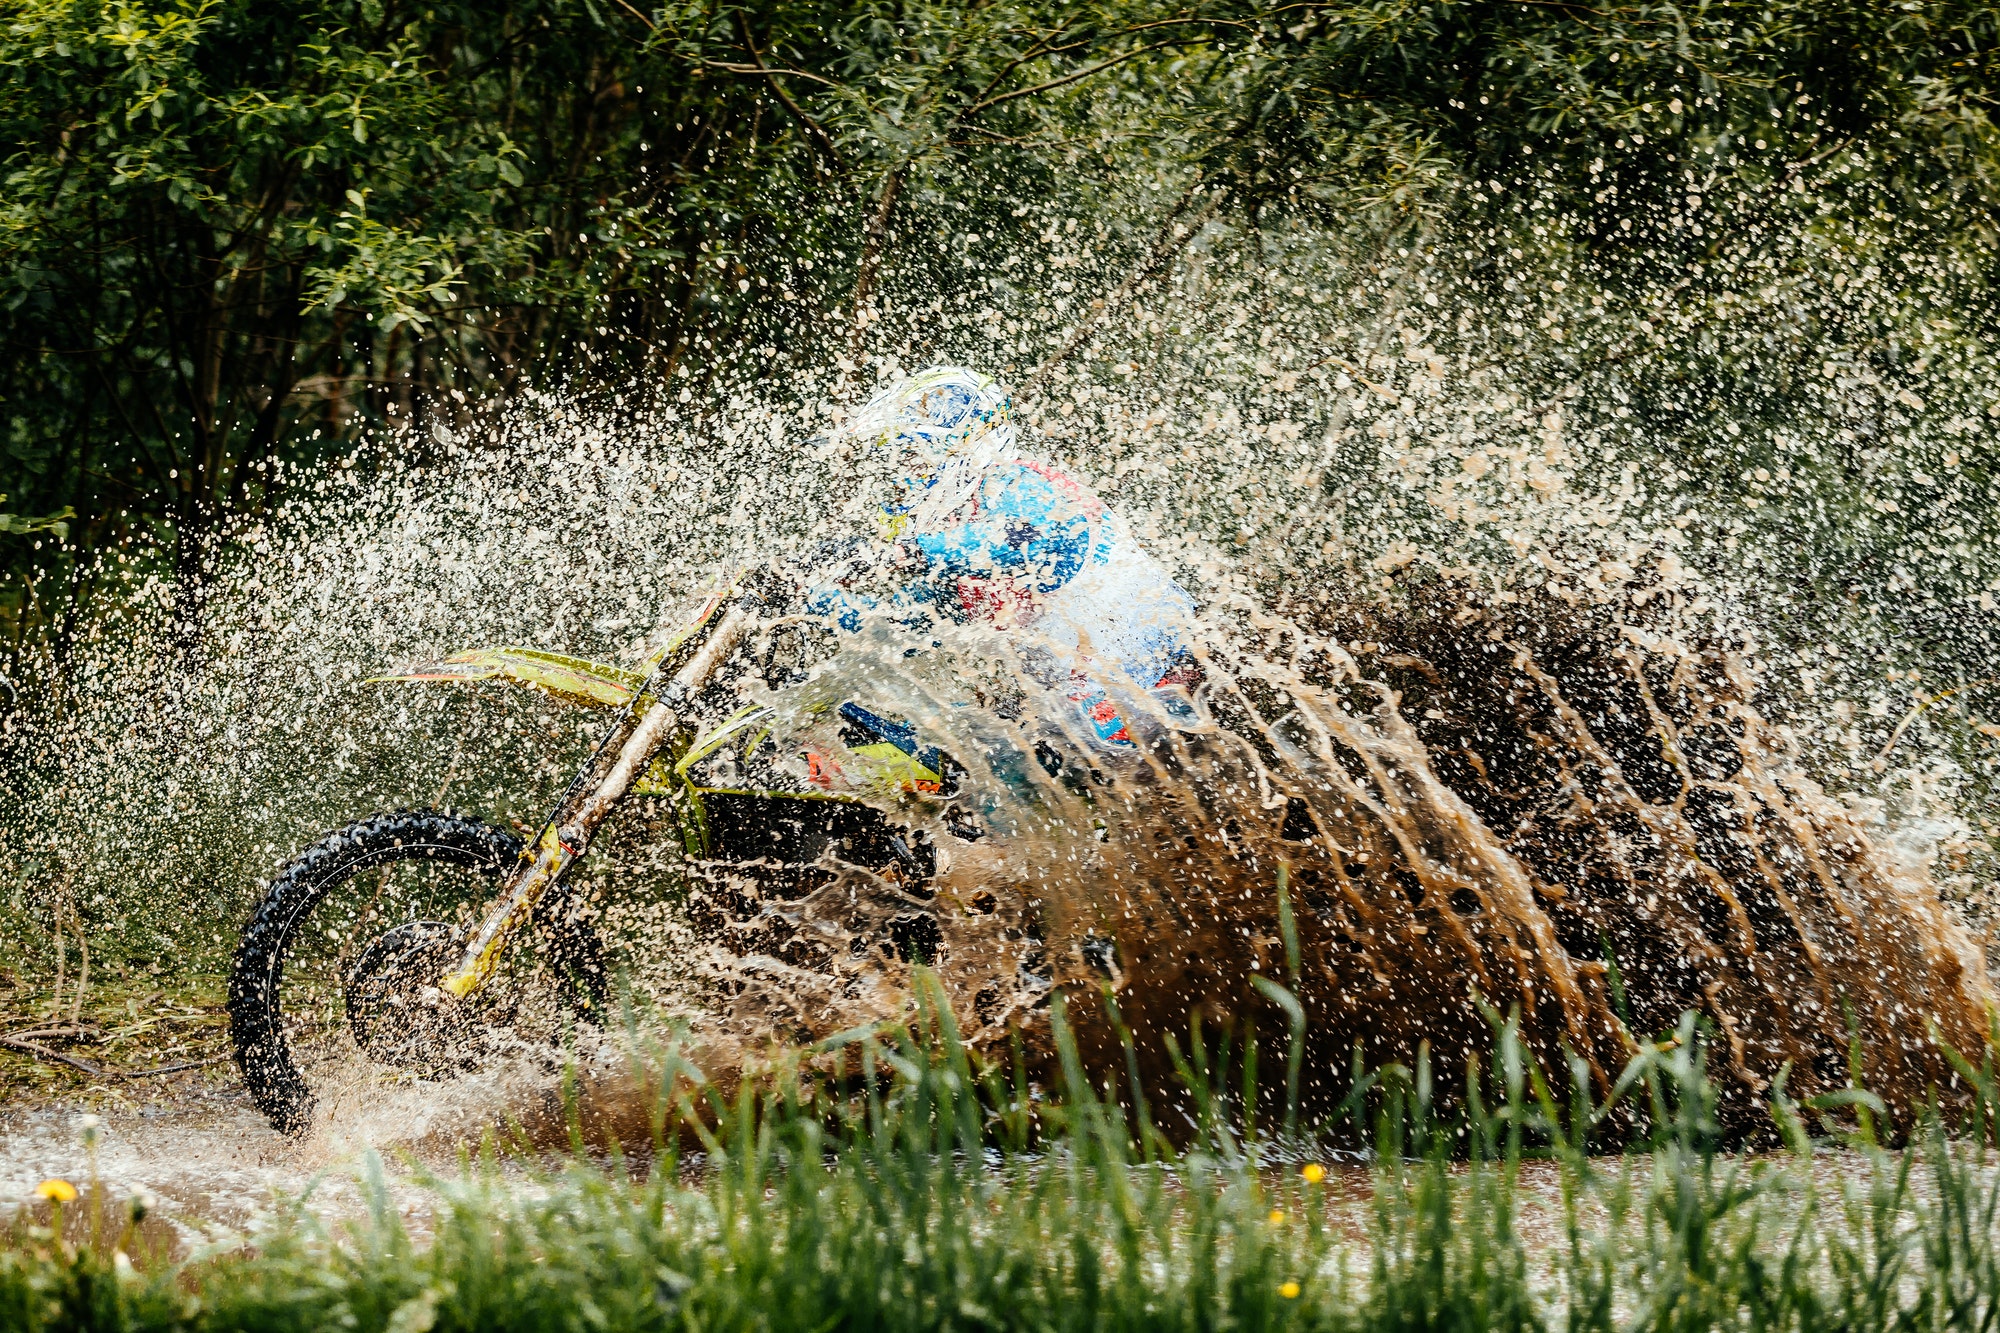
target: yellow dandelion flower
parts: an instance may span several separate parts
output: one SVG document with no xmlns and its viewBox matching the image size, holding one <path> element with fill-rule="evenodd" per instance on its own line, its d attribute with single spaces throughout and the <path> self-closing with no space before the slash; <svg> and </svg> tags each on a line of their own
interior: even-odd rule
<svg viewBox="0 0 2000 1333">
<path fill-rule="evenodd" d="M 40 1198 L 56 1202 L 67 1202 L 75 1200 L 78 1196 L 78 1191 L 70 1182 L 57 1178 L 42 1181 L 35 1191 Z"/>
<path fill-rule="evenodd" d="M 1279 1294 L 1284 1298 L 1289 1300 L 1298 1298 L 1301 1292 L 1300 1284 L 1295 1281 L 1287 1281 L 1279 1286 Z"/>
<path fill-rule="evenodd" d="M 1323 1165 L 1315 1162 L 1306 1164 L 1302 1169 L 1301 1173 L 1304 1179 L 1309 1183 L 1317 1184 L 1323 1182 L 1326 1176 L 1326 1171 Z"/>
<path fill-rule="evenodd" d="M 1269 1214 L 1268 1220 L 1273 1226 L 1283 1224 L 1286 1216 L 1283 1210 L 1279 1209 L 1273 1209 Z"/>
</svg>

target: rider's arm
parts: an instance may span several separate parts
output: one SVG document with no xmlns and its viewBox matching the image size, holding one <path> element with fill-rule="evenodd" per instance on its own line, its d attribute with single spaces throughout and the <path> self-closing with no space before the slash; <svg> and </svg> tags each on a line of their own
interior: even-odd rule
<svg viewBox="0 0 2000 1333">
<path fill-rule="evenodd" d="M 824 552 L 825 558 L 815 568 L 805 594 L 804 609 L 809 614 L 827 616 L 841 629 L 857 633 L 866 614 L 886 609 L 898 613 L 895 618 L 910 624 L 923 617 L 923 606 L 931 600 L 932 591 L 924 576 L 922 559 L 915 551 L 896 543 L 855 541 Z"/>
<path fill-rule="evenodd" d="M 907 533 L 907 540 L 926 556 L 930 580 L 942 590 L 956 586 L 961 580 L 1000 581 L 1025 594 L 1049 594 L 1073 579 L 1089 558 L 1104 505 L 1087 490 L 1045 465 L 1013 460 L 990 468 L 973 503 L 965 505 L 931 530 Z"/>
</svg>

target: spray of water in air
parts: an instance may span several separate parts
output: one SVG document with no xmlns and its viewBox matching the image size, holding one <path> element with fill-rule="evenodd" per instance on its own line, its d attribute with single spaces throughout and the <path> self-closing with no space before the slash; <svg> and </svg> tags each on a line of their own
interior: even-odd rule
<svg viewBox="0 0 2000 1333">
<path fill-rule="evenodd" d="M 148 582 L 79 636 L 63 697 L 9 714 L 4 859 L 21 912 L 69 911 L 219 966 L 264 882 L 300 847 L 371 810 L 439 806 L 532 825 L 584 756 L 604 716 L 519 689 L 369 683 L 401 665 L 501 643 L 631 664 L 660 624 L 726 570 L 798 561 L 827 541 L 873 537 L 889 466 L 839 429 L 873 387 L 937 362 L 978 366 L 1011 386 L 1021 451 L 1089 487 L 1193 599 L 1187 667 L 1170 690 L 1103 676 L 1130 743 L 1101 745 L 1065 685 L 1037 669 L 1033 629 L 867 614 L 845 631 L 794 607 L 770 619 L 710 714 L 763 705 L 766 753 L 718 752 L 714 764 L 767 763 L 805 783 L 810 753 L 836 748 L 844 700 L 908 728 L 955 763 L 947 790 L 883 788 L 870 799 L 937 857 L 924 885 L 831 858 L 787 894 L 691 872 L 667 800 L 636 797 L 580 871 L 596 926 L 647 1020 L 685 1024 L 716 1067 L 906 1012 L 913 956 L 931 961 L 975 1043 L 1044 1042 L 1051 995 L 1068 993 L 1089 1055 L 1116 1049 L 1098 996 L 1113 993 L 1156 1093 L 1168 1087 L 1164 1042 L 1196 1015 L 1281 1044 L 1287 1020 L 1254 979 L 1293 991 L 1308 1016 L 1307 1094 L 1340 1096 L 1354 1045 L 1371 1065 L 1430 1048 L 1450 1065 L 1488 1040 L 1481 1005 L 1519 1010 L 1530 1045 L 1551 1061 L 1572 1050 L 1602 1082 L 1687 1007 L 1712 1019 L 1736 1117 L 1746 1125 L 1786 1062 L 1796 1094 L 1842 1085 L 1850 1032 L 1871 1050 L 1873 1086 L 1909 1097 L 1947 1074 L 1932 1037 L 1976 1047 L 1992 995 L 1967 919 L 1982 915 L 1979 830 L 1967 822 L 1987 773 L 1979 695 L 1927 711 L 1904 650 L 1913 606 L 1978 620 L 1999 567 L 1966 439 L 1990 411 L 1976 359 L 1956 344 L 1884 357 L 1804 346 L 1791 333 L 1829 304 L 1893 306 L 1901 289 L 1875 267 L 1846 268 L 1839 237 L 1801 235 L 1694 267 L 1580 260 L 1557 282 L 1465 233 L 1406 231 L 1391 239 L 1232 228 L 1200 211 L 1183 247 L 1092 307 L 1083 278 L 1135 250 L 1131 235 L 1057 219 L 972 306 L 886 273 L 864 339 L 830 316 L 787 349 L 733 348 L 732 373 L 587 395 L 546 392 L 368 439 L 352 456 L 270 477 L 282 502 L 218 547 L 197 641 L 175 625 L 172 589 Z M 551 1077 L 530 1059 L 528 1080 L 417 1087 L 332 1101 L 327 1142 L 408 1138 L 519 1110 Z M 1784 408 L 1715 368 L 1752 345 Z M 1831 286 L 1782 279 L 1825 263 Z M 1917 567 L 1927 535 L 1950 551 Z"/>
</svg>

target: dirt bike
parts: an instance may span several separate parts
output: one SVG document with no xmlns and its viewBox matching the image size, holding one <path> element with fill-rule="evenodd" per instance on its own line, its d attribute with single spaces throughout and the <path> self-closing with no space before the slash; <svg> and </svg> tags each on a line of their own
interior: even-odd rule
<svg viewBox="0 0 2000 1333">
<path fill-rule="evenodd" d="M 354 1056 L 422 1078 L 477 1064 L 485 1048 L 519 1038 L 524 1008 L 593 1022 L 606 1008 L 609 986 L 603 946 L 568 891 L 569 875 L 607 819 L 635 794 L 670 797 L 690 875 L 713 882 L 706 925 L 718 931 L 771 928 L 745 923 L 743 884 L 755 899 L 799 897 L 824 880 L 827 857 L 888 877 L 919 899 L 938 862 L 926 834 L 895 826 L 876 804 L 804 784 L 801 790 L 773 789 L 714 759 L 757 749 L 769 708 L 716 706 L 711 688 L 732 662 L 742 668 L 752 631 L 771 622 L 772 603 L 754 589 L 754 578 L 707 597 L 636 670 L 514 647 L 473 651 L 378 679 L 413 682 L 501 681 L 535 688 L 573 702 L 616 709 L 615 718 L 539 827 L 527 840 L 472 816 L 425 808 L 375 814 L 337 830 L 295 856 L 271 882 L 241 935 L 228 988 L 233 1051 L 253 1101 L 278 1130 L 297 1134 L 312 1123 L 321 1082 L 357 1068 Z M 917 745 L 908 728 L 845 703 L 840 719 L 848 763 L 873 766 L 886 786 L 933 792 L 950 787 L 950 760 Z M 938 936 L 935 919 L 913 909 L 889 921 L 879 948 L 920 960 Z M 764 938 L 759 948 L 811 952 L 811 941 Z"/>
</svg>

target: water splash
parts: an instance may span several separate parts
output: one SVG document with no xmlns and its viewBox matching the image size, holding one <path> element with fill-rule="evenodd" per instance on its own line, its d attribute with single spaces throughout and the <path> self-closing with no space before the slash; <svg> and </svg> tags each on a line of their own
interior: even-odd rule
<svg viewBox="0 0 2000 1333">
<path fill-rule="evenodd" d="M 807 897 L 744 902 L 784 928 L 774 938 L 824 937 L 803 965 L 781 949 L 719 964 L 737 979 L 725 1020 L 812 1040 L 901 1010 L 904 977 L 885 941 L 896 914 L 933 911 L 943 931 L 935 963 L 975 1041 L 1002 1042 L 1013 1025 L 1047 1036 L 1040 1015 L 1054 989 L 1071 991 L 1089 1053 L 1107 1069 L 1121 1062 L 1095 994 L 1113 992 L 1136 1039 L 1154 1096 L 1172 1084 L 1163 1037 L 1185 1034 L 1195 1014 L 1283 1049 L 1283 1016 L 1251 986 L 1259 974 L 1295 988 L 1308 1013 L 1307 1099 L 1338 1100 L 1354 1045 L 1369 1065 L 1413 1060 L 1421 1042 L 1449 1069 L 1490 1044 L 1489 1010 L 1520 1009 L 1528 1042 L 1554 1067 L 1574 1051 L 1603 1093 L 1642 1042 L 1694 1007 L 1717 1024 L 1733 1129 L 1759 1126 L 1772 1080 L 1789 1063 L 1791 1091 L 1805 1096 L 1846 1085 L 1849 1038 L 1867 1050 L 1869 1082 L 1909 1105 L 1951 1072 L 1933 1039 L 1978 1050 L 1991 1000 L 1983 959 L 1918 868 L 1898 858 L 1798 769 L 1756 703 L 1755 680 L 1731 645 L 1691 646 L 1660 631 L 1661 615 L 1635 617 L 1540 597 L 1498 599 L 1441 581 L 1404 607 L 1322 606 L 1290 619 L 1244 607 L 1211 622 L 1189 714 L 1136 690 L 1112 692 L 1140 743 L 1129 753 L 1094 747 L 1048 690 L 1013 667 L 1013 694 L 1050 701 L 1039 709 L 964 708 L 965 682 L 1006 679 L 1013 644 L 965 642 L 915 671 L 904 639 L 885 630 L 830 662 L 806 694 L 883 698 L 970 769 L 952 801 L 906 797 L 896 817 L 927 828 L 949 861 L 921 899 L 884 877 L 847 866 Z M 1298 922 L 1299 972 L 1289 977 L 1276 890 L 1285 866 Z"/>
<path fill-rule="evenodd" d="M 1409 1057 L 1418 1039 L 1453 1061 L 1486 1038 L 1474 997 L 1521 1011 L 1545 1058 L 1568 1045 L 1604 1076 L 1685 1004 L 1716 1019 L 1745 1113 L 1787 1059 L 1798 1091 L 1842 1082 L 1850 1009 L 1884 1086 L 1911 1094 L 1941 1074 L 1928 1028 L 1969 1049 L 1984 1029 L 1985 967 L 1914 859 L 1805 776 L 1840 771 L 1814 728 L 1828 692 L 1856 692 L 1854 662 L 1807 660 L 1796 639 L 1764 631 L 1758 548 L 1676 477 L 1650 477 L 1634 462 L 1633 371 L 1602 299 L 1646 314 L 1648 298 L 1590 277 L 1501 313 L 1465 255 L 1370 264 L 1292 236 L 1246 271 L 1221 237 L 1194 247 L 1173 292 L 1146 292 L 1098 329 L 1089 356 L 1024 386 L 1028 446 L 1091 480 L 1204 603 L 1203 679 L 1179 718 L 1143 692 L 1112 691 L 1143 742 L 1126 758 L 1099 755 L 1008 645 L 965 630 L 914 646 L 879 626 L 813 672 L 811 698 L 862 697 L 908 720 L 968 766 L 956 808 L 990 835 L 965 844 L 940 803 L 897 799 L 894 811 L 950 855 L 929 897 L 846 866 L 810 901 L 785 902 L 789 932 L 825 935 L 818 957 L 713 947 L 668 846 L 667 811 L 637 801 L 583 873 L 647 998 L 705 1025 L 718 1051 L 740 1052 L 901 1011 L 907 975 L 900 957 L 841 949 L 902 914 L 936 913 L 938 964 L 967 1028 L 994 1040 L 1014 1019 L 1036 1024 L 1049 992 L 1113 986 L 1158 1075 L 1161 1042 L 1195 1011 L 1280 1033 L 1247 978 L 1288 974 L 1274 914 L 1278 865 L 1289 866 L 1303 949 L 1298 988 L 1312 1018 L 1308 1089 L 1337 1092 L 1352 1041 L 1372 1060 Z M 323 831 L 380 807 L 442 804 L 531 819 L 568 777 L 596 722 L 545 700 L 490 691 L 411 693 L 361 683 L 387 666 L 493 642 L 615 658 L 720 564 L 843 531 L 874 479 L 816 440 L 839 407 L 843 375 L 693 395 L 677 386 L 609 408 L 549 394 L 421 436 L 386 436 L 337 465 L 275 476 L 283 505 L 240 528 L 213 571 L 193 662 L 162 583 L 117 584 L 35 705 L 8 716 L 8 782 L 21 797 L 1 845 L 31 948 L 57 902 L 136 958 L 215 964 L 274 866 Z M 911 327 L 908 360 L 948 335 L 984 364 L 1026 371 L 1047 330 L 970 311 L 955 324 Z M 1784 426 L 1794 444 L 1907 385 L 1832 356 L 1835 407 Z M 1773 296 L 1737 321 L 1746 337 L 1783 313 Z M 1603 356 L 1577 366 L 1588 319 Z M 1630 993 L 1625 1016 L 1610 993 L 1614 961 Z M 1027 700 L 1012 717 L 965 701 Z"/>
</svg>

